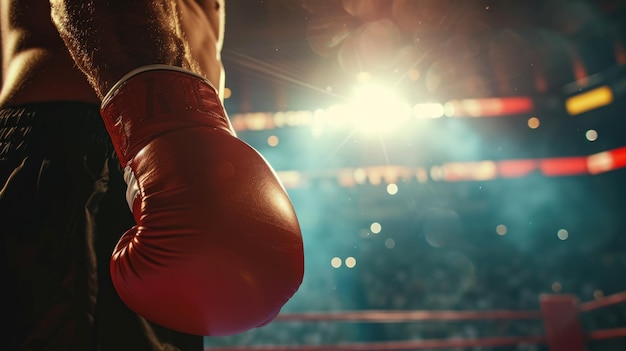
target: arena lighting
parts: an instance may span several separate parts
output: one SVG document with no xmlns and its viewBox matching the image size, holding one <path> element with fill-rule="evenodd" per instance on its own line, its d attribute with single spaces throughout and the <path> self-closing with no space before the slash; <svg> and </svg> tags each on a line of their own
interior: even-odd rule
<svg viewBox="0 0 626 351">
<path fill-rule="evenodd" d="M 566 100 L 565 106 L 568 113 L 573 116 L 599 108 L 610 104 L 613 102 L 614 98 L 613 92 L 609 86 L 602 86 L 571 97 Z"/>
<path fill-rule="evenodd" d="M 336 178 L 340 186 L 349 187 L 366 184 L 373 185 L 386 185 L 395 184 L 399 182 L 415 180 L 421 183 L 430 181 L 441 182 L 486 181 L 495 179 L 516 178 L 525 177 L 537 172 L 547 177 L 555 177 L 585 175 L 595 175 L 619 169 L 626 168 L 626 146 L 585 156 L 559 157 L 531 159 L 491 160 L 460 162 L 447 162 L 427 168 L 418 166 L 413 167 L 396 165 L 371 166 L 354 169 L 347 168 L 336 170 L 327 170 L 323 173 L 317 173 L 294 171 L 277 171 L 279 178 L 284 179 L 286 188 L 299 188 L 309 186 L 313 178 Z"/>
<path fill-rule="evenodd" d="M 378 84 L 369 83 L 356 86 L 349 108 L 350 115 L 349 119 L 356 129 L 367 134 L 377 134 L 389 132 L 393 130 L 411 117 L 411 110 L 410 106 L 399 99 L 397 93 L 392 89 L 386 86 Z"/>
<path fill-rule="evenodd" d="M 417 103 L 413 108 L 413 115 L 417 118 L 438 118 L 444 116 L 445 112 L 444 105 L 438 103 Z"/>
<path fill-rule="evenodd" d="M 495 97 L 493 98 L 470 99 L 452 100 L 444 104 L 445 115 L 449 117 L 501 117 L 518 115 L 532 113 L 535 108 L 535 104 L 532 98 L 528 97 Z"/>
<path fill-rule="evenodd" d="M 502 118 L 533 113 L 536 103 L 529 97 L 513 97 L 474 99 L 452 100 L 444 103 L 430 102 L 423 102 L 417 103 L 412 106 L 401 101 L 392 89 L 379 85 L 359 85 L 350 104 L 336 104 L 325 109 L 290 111 L 243 113 L 230 116 L 231 122 L 236 131 L 256 131 L 295 127 L 309 127 L 318 133 L 327 128 L 339 128 L 350 127 L 354 125 L 364 130 L 377 132 L 394 129 L 397 125 L 410 118 L 422 119 L 427 118 L 433 119 L 442 117 L 467 118 L 495 117 Z M 535 128 L 539 126 L 539 120 L 535 117 L 529 121 L 529 128 Z"/>
</svg>

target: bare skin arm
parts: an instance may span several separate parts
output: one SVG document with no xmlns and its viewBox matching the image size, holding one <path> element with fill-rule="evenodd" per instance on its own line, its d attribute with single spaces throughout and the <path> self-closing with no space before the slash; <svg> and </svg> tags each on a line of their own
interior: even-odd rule
<svg viewBox="0 0 626 351">
<path fill-rule="evenodd" d="M 102 99 L 113 85 L 125 74 L 138 67 L 151 64 L 166 64 L 185 68 L 200 73 L 198 65 L 191 57 L 190 50 L 181 30 L 176 2 L 159 0 L 50 0 L 53 21 L 77 65 L 86 75 L 98 96 Z"/>
<path fill-rule="evenodd" d="M 205 75 L 218 90 L 221 93 L 224 87 L 224 77 L 223 67 L 220 54 L 222 49 L 224 36 L 225 14 L 225 4 L 223 0 L 179 0 L 177 1 L 180 12 L 181 24 L 182 30 L 189 44 L 192 58 L 199 64 L 201 74 Z"/>
</svg>

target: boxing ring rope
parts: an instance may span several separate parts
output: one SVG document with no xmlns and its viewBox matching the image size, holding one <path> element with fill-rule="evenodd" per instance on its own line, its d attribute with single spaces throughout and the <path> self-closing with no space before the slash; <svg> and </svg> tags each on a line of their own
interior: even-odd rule
<svg viewBox="0 0 626 351">
<path fill-rule="evenodd" d="M 370 311 L 348 312 L 314 313 L 292 313 L 279 315 L 275 321 L 298 321 L 303 322 L 326 321 L 373 322 L 378 323 L 398 323 L 414 321 L 459 321 L 489 319 L 496 320 L 540 319 L 542 314 L 538 311 L 511 311 L 502 310 L 498 311 Z"/>
<path fill-rule="evenodd" d="M 622 293 L 617 293 L 600 299 L 587 302 L 580 305 L 580 312 L 587 312 L 612 305 L 615 305 L 626 301 L 626 292 L 620 292 Z"/>
<path fill-rule="evenodd" d="M 284 350 L 313 351 L 389 351 L 485 347 L 512 346 L 523 344 L 547 344 L 550 351 L 590 351 L 587 344 L 591 341 L 619 338 L 626 338 L 626 326 L 616 328 L 596 330 L 588 333 L 583 332 L 580 318 L 581 314 L 626 302 L 626 291 L 580 304 L 576 296 L 563 294 L 548 294 L 540 296 L 541 311 L 492 310 L 488 311 L 388 311 L 380 310 L 336 312 L 285 313 L 279 315 L 273 323 L 304 322 L 348 322 L 371 323 L 396 323 L 436 321 L 446 321 L 450 322 L 488 320 L 542 320 L 546 335 L 535 335 L 520 337 L 498 337 L 435 339 L 377 342 L 360 342 L 318 345 L 266 345 L 239 347 L 208 347 L 205 351 L 280 351 Z"/>
<path fill-rule="evenodd" d="M 626 292 L 620 292 L 600 299 L 586 302 L 580 305 L 580 313 L 590 312 L 599 309 L 626 302 Z M 626 337 L 626 327 L 617 327 L 619 328 L 614 328 L 592 331 L 587 334 L 587 340 L 601 340 Z"/>
<path fill-rule="evenodd" d="M 396 351 L 408 350 L 437 349 L 481 347 L 513 346 L 521 343 L 528 344 L 537 344 L 545 342 L 545 338 L 538 336 L 536 337 L 506 337 L 474 339 L 439 339 L 412 341 L 402 341 L 358 343 L 327 345 L 276 345 L 260 346 L 225 348 L 209 348 L 205 350 L 231 351 L 284 351 L 288 350 L 309 351 Z"/>
</svg>

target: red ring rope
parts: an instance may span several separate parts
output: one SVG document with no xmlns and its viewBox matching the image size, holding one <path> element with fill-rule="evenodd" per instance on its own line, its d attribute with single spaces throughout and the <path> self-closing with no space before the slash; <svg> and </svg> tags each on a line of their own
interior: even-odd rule
<svg viewBox="0 0 626 351">
<path fill-rule="evenodd" d="M 626 301 L 626 292 L 622 292 L 611 295 L 595 300 L 580 304 L 580 312 L 586 312 L 608 306 L 618 304 L 622 302 Z"/>
<path fill-rule="evenodd" d="M 512 346 L 520 344 L 537 344 L 544 343 L 546 339 L 542 336 L 533 336 L 531 337 L 500 337 L 476 339 L 437 339 L 413 341 L 403 341 L 341 344 L 329 345 L 274 345 L 245 347 L 223 348 L 212 348 L 206 349 L 212 351 L 282 351 L 287 350 L 310 351 L 329 351 L 333 350 L 340 351 L 393 351 L 427 349 L 439 349 L 465 347 L 474 347 L 481 346 L 485 347 Z"/>
<path fill-rule="evenodd" d="M 281 314 L 276 318 L 275 322 L 319 322 L 323 321 L 340 322 L 383 323 L 397 323 L 417 321 L 456 321 L 479 320 L 515 320 L 542 319 L 541 311 L 519 311 L 507 310 L 473 311 L 369 311 L 334 312 L 290 313 Z M 456 348 L 509 346 L 521 344 L 541 344 L 547 341 L 546 336 L 529 336 L 527 337 L 494 337 L 470 339 L 438 339 L 361 343 L 348 343 L 332 345 L 269 345 L 242 347 L 210 347 L 206 351 L 280 351 L 287 350 L 310 351 L 391 351 Z M 626 291 L 595 300 L 580 304 L 577 309 L 581 313 L 626 302 Z M 592 331 L 584 336 L 588 340 L 600 340 L 626 337 L 626 327 Z"/>
<path fill-rule="evenodd" d="M 481 320 L 485 319 L 500 320 L 540 319 L 541 315 L 539 311 L 509 311 L 503 310 L 501 311 L 366 311 L 344 312 L 312 313 L 288 313 L 279 315 L 275 320 L 280 322 L 293 321 L 311 322 L 324 321 L 340 321 L 363 322 L 392 323 L 415 321 L 448 321 Z"/>
</svg>

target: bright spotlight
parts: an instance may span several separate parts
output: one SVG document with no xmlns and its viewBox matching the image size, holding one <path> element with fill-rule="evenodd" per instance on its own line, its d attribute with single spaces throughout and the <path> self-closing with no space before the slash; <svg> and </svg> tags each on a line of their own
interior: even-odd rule
<svg viewBox="0 0 626 351">
<path fill-rule="evenodd" d="M 386 86 L 374 84 L 366 84 L 358 86 L 351 102 L 352 112 L 351 120 L 356 125 L 358 129 L 367 133 L 374 133 L 389 132 L 403 122 L 409 119 L 411 115 L 411 109 L 409 105 L 403 102 L 398 98 L 398 94 Z"/>
<path fill-rule="evenodd" d="M 445 115 L 445 109 L 443 105 L 438 103 L 422 103 L 416 104 L 413 108 L 413 112 L 416 118 L 439 118 Z"/>
</svg>

